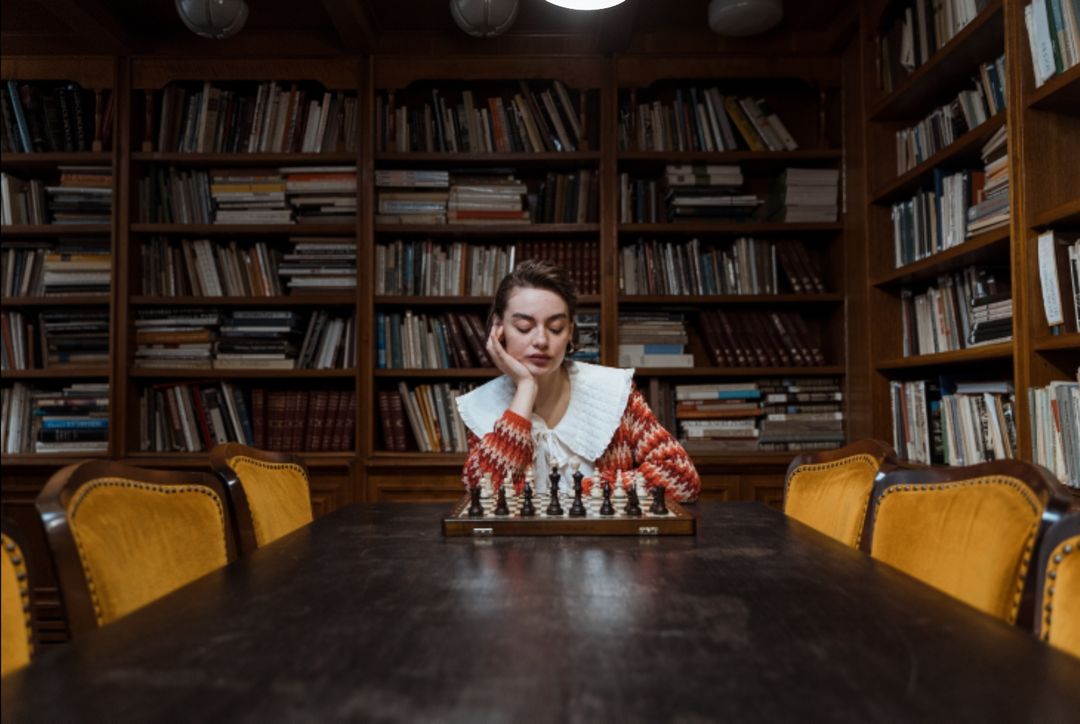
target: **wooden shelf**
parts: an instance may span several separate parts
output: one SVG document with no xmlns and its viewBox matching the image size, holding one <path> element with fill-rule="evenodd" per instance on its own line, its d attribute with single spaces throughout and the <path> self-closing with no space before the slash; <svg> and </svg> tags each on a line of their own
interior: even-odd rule
<svg viewBox="0 0 1080 724">
<path fill-rule="evenodd" d="M 986 8 L 929 59 L 896 87 L 892 92 L 873 105 L 869 115 L 869 120 L 919 120 L 935 107 L 948 100 L 977 73 L 978 64 L 996 58 L 1004 51 L 1003 0 L 990 0 Z"/>
<path fill-rule="evenodd" d="M 876 277 L 871 282 L 872 286 L 883 287 L 894 286 L 919 281 L 933 279 L 940 274 L 978 263 L 982 263 L 1008 257 L 1008 245 L 1010 237 L 1008 226 L 1004 226 L 973 237 L 961 244 Z"/>
<path fill-rule="evenodd" d="M 749 294 L 741 295 L 624 295 L 618 298 L 619 304 L 628 306 L 639 305 L 705 305 L 722 304 L 726 305 L 821 304 L 838 304 L 844 301 L 843 293 L 836 293 L 753 295 Z"/>
<path fill-rule="evenodd" d="M 352 379 L 357 374 L 355 369 L 332 369 L 328 370 L 310 369 L 277 370 L 273 369 L 185 369 L 140 367 L 134 366 L 129 369 L 128 377 L 138 379 L 197 379 L 201 380 L 232 379 L 276 379 L 282 381 L 301 379 Z"/>
<path fill-rule="evenodd" d="M 227 165 L 232 166 L 288 166 L 311 165 L 340 166 L 348 165 L 356 167 L 360 155 L 354 152 L 340 153 L 196 153 L 174 152 L 134 152 L 131 156 L 133 161 L 145 163 L 164 163 L 197 166 Z"/>
<path fill-rule="evenodd" d="M 786 234 L 803 233 L 829 233 L 843 231 L 843 223 L 794 223 L 772 222 L 696 222 L 646 223 L 620 223 L 617 229 L 621 235 L 637 235 L 650 234 L 673 235 L 713 234 L 744 235 Z"/>
<path fill-rule="evenodd" d="M 492 300 L 491 296 L 419 296 L 397 295 L 377 295 L 374 299 L 375 305 L 388 306 L 439 307 L 444 306 L 475 306 L 490 307 Z M 594 305 L 600 303 L 600 295 L 578 295 L 578 301 L 579 307 L 583 305 Z"/>
<path fill-rule="evenodd" d="M 1038 340 L 1033 343 L 1033 349 L 1038 352 L 1080 351 L 1080 333 L 1076 332 L 1068 332 Z"/>
<path fill-rule="evenodd" d="M 691 454 L 690 456 L 696 467 L 740 467 L 763 466 L 776 466 L 785 469 L 795 457 L 805 453 L 801 451 L 783 451 L 779 452 L 771 451 L 748 451 L 743 453 L 711 454 Z"/>
<path fill-rule="evenodd" d="M 887 204 L 909 197 L 915 191 L 928 182 L 932 181 L 935 168 L 981 160 L 981 147 L 1005 122 L 1005 112 L 999 112 L 982 124 L 966 133 L 944 148 L 879 189 L 872 196 L 872 202 L 880 204 Z"/>
<path fill-rule="evenodd" d="M 195 468 L 206 469 L 209 464 L 209 452 L 182 453 L 172 452 L 149 452 L 139 451 L 130 453 L 119 462 L 138 466 L 147 465 L 164 468 Z M 302 458 L 306 466 L 313 468 L 345 467 L 354 463 L 356 456 L 354 452 L 315 452 L 291 451 Z"/>
<path fill-rule="evenodd" d="M 111 371 L 110 367 L 96 366 L 92 367 L 82 366 L 58 366 L 45 369 L 21 370 L 3 370 L 2 375 L 4 380 L 55 380 L 109 378 Z"/>
<path fill-rule="evenodd" d="M 1027 99 L 1027 106 L 1032 109 L 1080 115 L 1080 63 L 1047 80 L 1044 84 L 1029 95 Z"/>
<path fill-rule="evenodd" d="M 375 451 L 365 463 L 367 468 L 372 469 L 428 468 L 433 467 L 456 469 L 460 470 L 464 465 L 466 458 L 466 453 L 449 453 L 397 452 Z"/>
<path fill-rule="evenodd" d="M 68 295 L 34 296 L 3 297 L 2 302 L 3 306 L 20 307 L 58 307 L 81 306 L 106 306 L 110 304 L 111 297 L 107 294 L 72 294 Z"/>
<path fill-rule="evenodd" d="M 844 374 L 844 367 L 840 365 L 827 365 L 825 366 L 764 367 L 714 367 L 664 368 L 656 367 L 650 368 L 642 367 L 634 369 L 637 376 L 652 377 L 690 378 L 700 377 L 721 378 L 773 377 L 784 376 L 836 376 Z"/>
<path fill-rule="evenodd" d="M 112 224 L 48 224 L 44 225 L 6 225 L 0 226 L 0 238 L 33 237 L 54 237 L 87 236 L 91 235 L 100 236 L 110 236 L 112 232 Z"/>
<path fill-rule="evenodd" d="M 5 454 L 0 457 L 0 465 L 5 467 L 9 466 L 21 468 L 38 468 L 49 469 L 62 467 L 77 462 L 88 460 L 98 460 L 110 458 L 108 453 L 67 452 L 69 453 L 53 453 L 47 454 L 31 453 Z"/>
<path fill-rule="evenodd" d="M 440 236 L 558 236 L 568 235 L 599 234 L 600 224 L 559 224 L 537 223 L 535 224 L 484 224 L 480 225 L 458 224 L 375 224 L 375 234 L 385 234 Z"/>
<path fill-rule="evenodd" d="M 920 355 L 904 358 L 883 361 L 875 367 L 880 371 L 914 369 L 947 365 L 958 365 L 982 361 L 1011 360 L 1014 348 L 1013 342 L 1009 341 L 986 346 L 940 353 Z"/>
<path fill-rule="evenodd" d="M 1066 227 L 1071 228 L 1080 226 L 1080 195 L 1077 197 L 1034 215 L 1031 224 L 1032 228 L 1041 230 L 1052 226 L 1057 227 Z M 1080 184 L 1076 190 L 1080 194 Z"/>
<path fill-rule="evenodd" d="M 132 233 L 164 235 L 211 236 L 265 235 L 310 236 L 345 235 L 353 236 L 357 234 L 357 226 L 351 223 L 347 224 L 177 224 L 138 223 L 130 226 Z"/>
<path fill-rule="evenodd" d="M 670 164 L 740 164 L 746 166 L 770 168 L 788 165 L 792 163 L 813 164 L 826 164 L 838 162 L 842 159 L 842 151 L 838 149 L 798 149 L 791 151 L 724 151 L 718 152 L 696 151 L 619 151 L 617 159 L 620 165 L 663 166 Z"/>
<path fill-rule="evenodd" d="M 374 377 L 379 378 L 424 379 L 490 379 L 498 376 L 502 373 L 496 368 L 428 368 L 422 369 L 388 368 L 380 368 L 373 371 Z"/>
<path fill-rule="evenodd" d="M 162 307 L 175 306 L 272 307 L 311 306 L 344 306 L 356 304 L 356 295 L 352 292 L 328 292 L 321 294 L 308 294 L 293 296 L 251 297 L 233 296 L 211 297 L 183 296 L 151 296 L 143 295 L 130 297 L 132 306 Z"/>
<path fill-rule="evenodd" d="M 4 153 L 0 159 L 0 166 L 6 170 L 49 168 L 62 165 L 97 166 L 112 166 L 113 155 L 111 151 L 103 152 L 51 152 L 29 153 Z"/>
<path fill-rule="evenodd" d="M 394 152 L 384 151 L 375 153 L 375 163 L 396 166 L 440 166 L 444 165 L 459 166 L 502 165 L 521 166 L 540 165 L 546 167 L 554 167 L 559 165 L 578 166 L 597 163 L 600 159 L 600 152 L 594 151 L 527 153 L 523 152 L 505 153 L 461 153 L 439 152 Z"/>
</svg>

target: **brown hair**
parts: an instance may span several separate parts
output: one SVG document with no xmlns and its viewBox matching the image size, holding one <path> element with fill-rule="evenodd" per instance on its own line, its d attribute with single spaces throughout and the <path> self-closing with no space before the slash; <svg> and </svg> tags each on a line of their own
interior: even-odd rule
<svg viewBox="0 0 1080 724">
<path fill-rule="evenodd" d="M 498 287 L 488 314 L 487 326 L 490 330 L 496 316 L 501 319 L 504 315 L 509 298 L 517 288 L 533 288 L 547 290 L 557 295 L 566 303 L 570 322 L 574 323 L 577 306 L 577 292 L 576 287 L 568 272 L 560 266 L 544 260 L 527 260 L 520 263 L 508 274 L 503 278 Z M 573 336 L 567 354 L 569 355 L 577 345 L 577 328 L 574 324 Z"/>
</svg>

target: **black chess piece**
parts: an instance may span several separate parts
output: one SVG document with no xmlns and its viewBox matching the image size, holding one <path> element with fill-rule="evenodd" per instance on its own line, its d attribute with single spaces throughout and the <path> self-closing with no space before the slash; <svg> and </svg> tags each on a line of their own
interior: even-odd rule
<svg viewBox="0 0 1080 724">
<path fill-rule="evenodd" d="M 475 486 L 470 489 L 470 505 L 467 513 L 469 517 L 483 517 L 484 513 L 483 507 L 480 501 L 480 495 L 481 491 L 479 486 Z"/>
<path fill-rule="evenodd" d="M 642 516 L 642 511 L 636 489 L 632 486 L 627 489 L 627 502 L 624 511 L 628 516 Z"/>
<path fill-rule="evenodd" d="M 562 476 L 554 466 L 549 476 L 551 498 L 546 512 L 548 516 L 563 516 L 563 511 L 559 499 L 559 483 Z"/>
<path fill-rule="evenodd" d="M 657 486 L 652 489 L 653 502 L 650 508 L 650 512 L 656 515 L 667 515 L 669 512 L 666 506 L 665 496 L 666 492 L 665 488 L 662 486 Z"/>
<path fill-rule="evenodd" d="M 523 517 L 531 517 L 535 516 L 536 512 L 533 502 L 533 492 L 531 484 L 527 481 L 526 482 L 524 492 L 524 500 L 519 514 Z"/>
<path fill-rule="evenodd" d="M 611 496 L 612 492 L 611 484 L 606 481 L 604 481 L 602 486 L 603 500 L 599 513 L 603 516 L 611 516 L 615 515 L 615 510 L 612 504 Z"/>
<path fill-rule="evenodd" d="M 584 475 L 579 470 L 575 470 L 573 475 L 574 493 L 574 499 L 568 514 L 571 517 L 585 517 L 587 512 L 582 500 L 583 484 Z"/>
<path fill-rule="evenodd" d="M 510 514 L 509 508 L 507 503 L 504 486 L 500 485 L 498 492 L 496 506 L 493 513 L 498 516 L 506 516 Z"/>
</svg>

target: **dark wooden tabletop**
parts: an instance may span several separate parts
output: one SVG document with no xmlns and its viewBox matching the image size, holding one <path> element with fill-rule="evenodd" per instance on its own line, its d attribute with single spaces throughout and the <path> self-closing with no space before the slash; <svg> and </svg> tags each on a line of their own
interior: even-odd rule
<svg viewBox="0 0 1080 724">
<path fill-rule="evenodd" d="M 700 534 L 695 538 L 568 538 L 444 539 L 439 531 L 445 506 L 354 506 L 334 513 L 260 551 L 64 648 L 46 651 L 31 666 L 2 682 L 3 721 L 515 721 L 1076 721 L 1080 711 L 1080 662 L 1048 649 L 1023 632 L 985 616 L 757 504 L 697 505 Z"/>
</svg>

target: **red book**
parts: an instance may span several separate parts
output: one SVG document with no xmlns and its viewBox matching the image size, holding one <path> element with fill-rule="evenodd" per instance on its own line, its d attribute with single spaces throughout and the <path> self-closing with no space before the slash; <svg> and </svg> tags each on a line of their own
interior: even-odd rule
<svg viewBox="0 0 1080 724">
<path fill-rule="evenodd" d="M 338 426 L 340 410 L 342 403 L 343 393 L 338 391 L 328 392 L 328 397 L 326 415 L 326 423 L 322 429 L 320 439 L 319 450 L 324 451 L 330 451 L 334 449 L 333 444 L 334 436 Z"/>
<path fill-rule="evenodd" d="M 377 396 L 379 413 L 383 439 L 383 446 L 386 451 L 396 451 L 397 449 L 393 434 L 393 423 L 391 417 L 389 393 L 385 391 L 379 391 Z"/>
<path fill-rule="evenodd" d="M 316 391 L 311 394 L 312 400 L 310 404 L 310 419 L 307 425 L 304 445 L 302 449 L 306 451 L 322 451 L 322 431 L 327 423 L 328 391 Z"/>
<path fill-rule="evenodd" d="M 191 385 L 186 387 L 189 391 L 194 404 L 194 415 L 198 430 L 204 446 L 204 449 L 209 450 L 214 446 L 214 438 L 211 433 L 208 425 L 206 410 L 201 390 L 197 386 Z"/>
<path fill-rule="evenodd" d="M 350 391 L 347 395 L 347 404 L 344 422 L 342 426 L 343 430 L 343 443 L 339 449 L 342 451 L 352 451 L 355 447 L 356 405 L 357 397 L 355 391 Z"/>
</svg>

